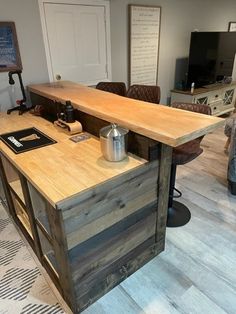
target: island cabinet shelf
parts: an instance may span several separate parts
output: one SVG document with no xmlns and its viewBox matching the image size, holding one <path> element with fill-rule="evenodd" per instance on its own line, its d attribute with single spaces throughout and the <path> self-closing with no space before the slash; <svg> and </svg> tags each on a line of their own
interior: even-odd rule
<svg viewBox="0 0 236 314">
<path fill-rule="evenodd" d="M 38 219 L 34 220 L 36 221 L 36 224 L 38 228 L 39 228 L 41 233 L 47 238 L 48 242 L 52 245 L 52 239 L 49 234 L 47 228 L 46 230 L 44 226 Z"/>
<path fill-rule="evenodd" d="M 159 107 L 140 102 L 141 112 L 137 115 L 138 102 L 84 87 L 79 87 L 78 94 L 75 83 L 68 91 L 68 83 L 56 89 L 49 84 L 44 87 L 33 87 L 30 91 L 33 105 L 43 105 L 44 118 L 25 113 L 21 116 L 14 112 L 10 115 L 0 113 L 0 134 L 31 127 L 35 127 L 56 141 L 55 144 L 15 155 L 4 143 L 0 143 L 1 156 L 0 161 L 1 178 L 4 185 L 10 213 L 22 229 L 43 265 L 74 313 L 79 313 L 164 250 L 169 188 L 169 183 L 172 155 L 172 147 L 212 130 L 221 123 L 220 119 L 211 117 L 202 119 L 200 115 L 184 114 L 185 125 L 191 125 L 190 129 L 178 130 L 176 136 L 172 126 L 164 130 L 164 123 L 160 121 L 160 113 L 164 114 L 164 121 L 171 110 Z M 110 123 L 120 121 L 122 126 L 130 128 L 128 139 L 128 157 L 119 162 L 108 162 L 102 155 L 98 138 L 100 129 Z M 57 119 L 57 109 L 54 100 L 60 101 L 65 99 L 76 103 L 75 118 L 82 123 L 84 131 L 90 134 L 90 138 L 77 144 L 70 140 L 70 136 L 54 126 L 51 122 Z M 27 224 L 17 218 L 18 212 L 16 200 L 23 206 L 22 215 L 28 219 Z M 159 119 L 156 123 L 160 127 L 155 127 L 154 122 L 155 118 Z M 174 110 L 173 114 L 180 116 L 178 111 Z M 188 122 L 193 118 L 193 123 Z M 113 104 L 109 110 L 109 104 Z"/>
<path fill-rule="evenodd" d="M 21 183 L 20 180 L 15 180 L 17 181 L 13 181 L 9 183 L 10 187 L 13 192 L 14 194 L 15 192 L 16 197 L 18 197 L 21 203 L 22 202 L 25 206 L 25 202 L 23 192 L 21 187 Z"/>
<path fill-rule="evenodd" d="M 17 199 L 12 194 L 12 199 L 14 206 L 16 214 L 16 215 L 21 223 L 22 225 L 25 229 L 31 238 L 33 239 L 32 229 L 30 223 L 28 214 L 25 207 L 23 207 Z"/>
</svg>

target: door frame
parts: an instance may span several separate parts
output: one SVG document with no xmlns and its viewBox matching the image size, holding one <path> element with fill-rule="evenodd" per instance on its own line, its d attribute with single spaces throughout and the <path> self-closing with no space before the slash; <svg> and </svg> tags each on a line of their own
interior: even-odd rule
<svg viewBox="0 0 236 314">
<path fill-rule="evenodd" d="M 72 4 L 92 6 L 102 6 L 105 8 L 106 38 L 106 49 L 107 63 L 107 67 L 108 79 L 103 81 L 112 81 L 111 62 L 111 50 L 110 27 L 110 0 L 38 0 L 39 9 L 42 29 L 44 45 L 45 49 L 47 65 L 48 72 L 50 83 L 55 81 L 53 74 L 53 70 L 50 51 L 49 44 L 48 33 L 47 35 L 46 18 L 44 8 L 44 4 L 48 3 L 55 4 Z"/>
</svg>

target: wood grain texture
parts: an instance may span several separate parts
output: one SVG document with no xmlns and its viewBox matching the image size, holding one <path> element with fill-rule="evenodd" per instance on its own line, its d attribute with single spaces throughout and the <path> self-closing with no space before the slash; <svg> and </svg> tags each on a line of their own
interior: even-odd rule
<svg viewBox="0 0 236 314">
<path fill-rule="evenodd" d="M 156 225 L 156 242 L 163 242 L 163 246 L 165 243 L 166 226 L 167 216 L 168 205 L 169 193 L 169 186 L 170 176 L 172 157 L 172 147 L 162 144 L 161 143 L 159 153 L 159 164 L 158 189 L 157 193 L 158 197 L 157 216 Z"/>
<path fill-rule="evenodd" d="M 48 210 L 48 215 L 50 227 L 52 235 L 53 247 L 55 254 L 56 259 L 58 268 L 57 269 L 59 277 L 60 285 L 62 289 L 62 294 L 64 298 L 74 313 L 76 309 L 75 295 L 75 291 L 73 286 L 71 274 L 69 265 L 68 252 L 66 238 L 63 226 L 62 216 L 61 211 L 58 211 L 51 207 Z M 51 206 L 48 204 L 49 208 Z"/>
<path fill-rule="evenodd" d="M 93 137 L 81 143 L 75 143 L 68 139 L 70 136 L 59 130 L 51 123 L 39 117 L 33 116 L 27 113 L 21 116 L 12 112 L 10 116 L 0 112 L 0 133 L 4 133 L 34 126 L 57 141 L 56 144 L 29 151 L 25 153 L 17 155 L 8 148 L 4 143 L 0 142 L 0 149 L 23 175 L 36 187 L 53 206 L 60 201 L 72 196 L 105 181 L 113 178 L 126 172 L 142 165 L 145 161 L 139 158 L 130 156 L 121 162 L 108 162 L 103 157 L 100 148 L 100 143 L 97 139 Z"/>
<path fill-rule="evenodd" d="M 159 248 L 158 244 L 152 244 L 155 240 L 154 238 L 150 238 L 125 256 L 120 259 L 110 266 L 106 268 L 103 272 L 99 274 L 101 276 L 96 276 L 96 284 L 90 277 L 90 282 L 87 282 L 87 286 L 88 292 L 83 295 L 77 295 L 77 301 L 79 306 L 78 309 L 79 311 L 84 309 L 97 299 L 104 295 L 107 292 L 126 278 L 149 261 L 161 251 Z"/>
<path fill-rule="evenodd" d="M 171 146 L 177 146 L 211 131 L 223 124 L 223 120 L 219 118 L 199 114 L 172 108 L 166 106 L 153 104 L 135 100 L 98 90 L 74 83 L 65 81 L 59 84 L 51 83 L 29 86 L 29 91 L 50 99 L 56 101 L 62 101 L 71 100 L 73 106 L 81 111 L 92 115 L 96 117 L 110 122 L 117 123 L 130 130 Z"/>
<path fill-rule="evenodd" d="M 149 238 L 154 236 L 155 232 L 155 223 L 156 219 L 155 208 L 155 203 L 153 203 L 140 209 L 135 213 L 129 216 L 102 232 L 98 234 L 74 248 L 69 253 L 74 281 L 78 281 L 81 290 L 80 280 L 98 272 L 132 250 L 140 244 L 144 242 Z"/>
<path fill-rule="evenodd" d="M 118 287 L 113 288 L 109 293 L 109 298 L 104 297 L 99 299 L 95 304 L 93 304 L 83 311 L 83 314 L 103 314 L 107 313 L 118 314 L 124 313 L 133 314 L 145 314 L 145 311 L 138 306 L 129 296 L 126 292 Z"/>
<path fill-rule="evenodd" d="M 64 203 L 67 208 L 62 212 L 66 235 L 69 249 L 90 238 L 133 213 L 139 209 L 151 203 L 156 202 L 157 207 L 157 193 L 158 171 L 158 161 L 154 161 L 125 174 L 120 177 L 95 187 L 95 188 L 80 194 L 78 198 L 73 201 L 77 204 L 73 206 L 72 203 Z M 58 204 L 59 209 L 62 204 Z"/>
<path fill-rule="evenodd" d="M 148 138 L 144 136 L 131 131 L 129 131 L 128 136 L 128 152 L 129 152 L 147 160 L 153 160 L 158 159 L 155 150 L 158 142 Z M 104 127 L 109 125 L 108 121 L 103 120 L 81 111 L 77 109 L 74 110 L 75 119 L 81 122 L 83 126 L 83 130 L 99 138 L 100 129 Z M 63 110 L 62 106 L 48 98 L 46 98 L 37 94 L 31 93 L 31 101 L 34 106 L 41 105 L 43 108 L 42 113 L 42 117 L 48 120 L 53 122 L 57 119 L 57 115 L 60 110 Z"/>
</svg>

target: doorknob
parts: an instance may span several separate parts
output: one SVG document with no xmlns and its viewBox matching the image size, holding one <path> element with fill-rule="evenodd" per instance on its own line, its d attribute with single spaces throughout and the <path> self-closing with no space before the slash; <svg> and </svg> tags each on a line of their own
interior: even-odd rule
<svg viewBox="0 0 236 314">
<path fill-rule="evenodd" d="M 56 76 L 55 77 L 57 81 L 60 81 L 61 79 L 61 75 L 60 74 L 56 74 Z"/>
</svg>

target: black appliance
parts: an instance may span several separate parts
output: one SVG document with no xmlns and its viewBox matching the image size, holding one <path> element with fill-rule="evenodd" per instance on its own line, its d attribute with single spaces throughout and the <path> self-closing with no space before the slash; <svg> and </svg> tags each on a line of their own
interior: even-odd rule
<svg viewBox="0 0 236 314">
<path fill-rule="evenodd" d="M 71 101 L 66 101 L 64 113 L 65 113 L 65 120 L 67 123 L 71 123 L 75 122 L 74 115 L 74 109 L 71 103 Z"/>
<path fill-rule="evenodd" d="M 192 83 L 195 83 L 195 87 L 200 87 L 224 81 L 224 79 L 232 76 L 233 69 L 236 50 L 236 32 L 192 32 L 191 37 L 189 57 L 187 80 L 186 84 L 189 89 Z"/>
</svg>

